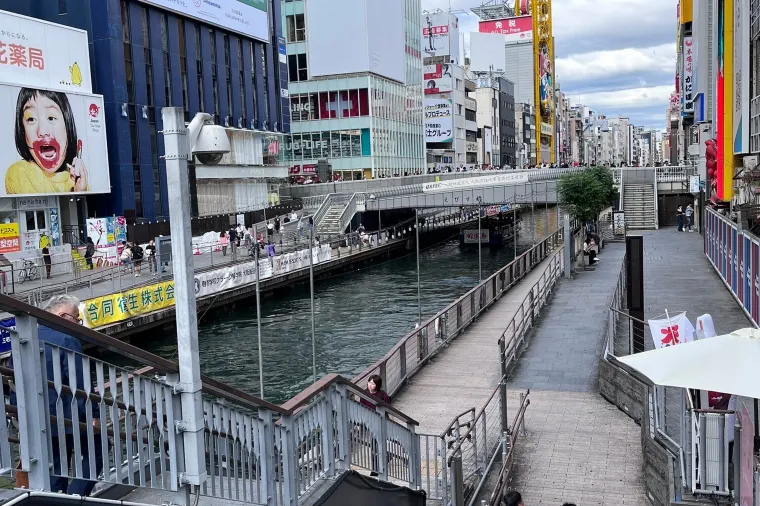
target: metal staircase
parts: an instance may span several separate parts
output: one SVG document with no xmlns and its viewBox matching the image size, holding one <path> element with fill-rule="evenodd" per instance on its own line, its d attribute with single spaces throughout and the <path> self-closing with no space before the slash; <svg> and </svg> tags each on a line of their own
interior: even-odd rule
<svg viewBox="0 0 760 506">
<path fill-rule="evenodd" d="M 326 210 L 316 229 L 318 235 L 339 235 L 344 232 L 341 228 L 341 218 L 346 207 L 344 203 L 337 203 L 329 206 Z"/>
<path fill-rule="evenodd" d="M 624 187 L 624 197 L 623 202 L 624 207 L 626 224 L 629 229 L 657 229 L 657 216 L 654 185 L 650 184 L 642 184 L 626 183 Z"/>
</svg>

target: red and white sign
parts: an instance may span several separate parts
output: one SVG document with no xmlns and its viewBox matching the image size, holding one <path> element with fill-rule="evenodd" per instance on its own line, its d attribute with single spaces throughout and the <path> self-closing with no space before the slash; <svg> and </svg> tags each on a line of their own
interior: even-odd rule
<svg viewBox="0 0 760 506">
<path fill-rule="evenodd" d="M 503 34 L 507 43 L 521 42 L 526 41 L 532 41 L 532 31 L 533 29 L 531 16 L 521 16 L 504 19 L 481 21 L 479 24 L 479 33 L 490 33 Z"/>
<path fill-rule="evenodd" d="M 476 230 L 464 230 L 464 243 L 467 244 L 488 243 L 489 241 L 489 230 L 481 230 L 480 233 Z M 477 238 L 480 237 L 480 240 Z"/>
<path fill-rule="evenodd" d="M 290 167 L 289 172 L 290 175 L 309 174 L 316 174 L 317 164 L 305 164 L 303 165 L 295 165 Z"/>
<path fill-rule="evenodd" d="M 365 116 L 369 116 L 369 106 L 368 93 L 367 89 L 360 89 L 358 90 L 349 90 L 335 91 L 319 94 L 319 99 L 320 119 L 326 119 L 341 118 Z"/>
<path fill-rule="evenodd" d="M 654 343 L 657 349 L 676 345 L 685 342 L 690 342 L 694 340 L 695 329 L 684 312 L 666 319 L 656 320 L 648 320 Z"/>
</svg>

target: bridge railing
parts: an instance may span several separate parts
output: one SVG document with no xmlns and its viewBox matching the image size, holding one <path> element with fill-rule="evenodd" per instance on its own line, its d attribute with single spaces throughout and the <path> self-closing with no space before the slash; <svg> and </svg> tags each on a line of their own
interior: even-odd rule
<svg viewBox="0 0 760 506">
<path fill-rule="evenodd" d="M 382 358 L 366 369 L 353 380 L 358 384 L 363 384 L 370 375 L 379 374 L 391 395 L 398 391 L 410 377 L 447 343 L 458 335 L 505 293 L 518 282 L 539 263 L 553 252 L 554 248 L 563 242 L 563 231 L 559 229 L 509 263 L 455 301 L 424 322 L 416 329 L 405 336 Z"/>
<path fill-rule="evenodd" d="M 31 489 L 50 492 L 51 480 L 71 478 L 154 489 L 170 500 L 177 492 L 249 504 L 292 505 L 321 479 L 358 466 L 416 488 L 420 482 L 419 444 L 413 419 L 378 400 L 344 378 L 331 374 L 280 407 L 206 377 L 202 376 L 202 456 L 200 486 L 189 486 L 183 476 L 193 466 L 195 453 L 184 446 L 184 432 L 192 429 L 182 420 L 190 407 L 183 404 L 177 364 L 9 297 L 0 295 L 0 309 L 16 316 L 16 328 L 11 331 L 12 350 L 0 366 L 5 398 L 0 403 L 0 473 Z M 135 366 L 117 366 L 69 349 L 76 340 L 93 345 Z M 60 344 L 43 343 L 38 336 L 38 323 L 59 333 Z M 59 468 L 50 467 L 54 459 L 62 461 Z M 73 458 L 55 458 L 72 452 Z"/>
</svg>

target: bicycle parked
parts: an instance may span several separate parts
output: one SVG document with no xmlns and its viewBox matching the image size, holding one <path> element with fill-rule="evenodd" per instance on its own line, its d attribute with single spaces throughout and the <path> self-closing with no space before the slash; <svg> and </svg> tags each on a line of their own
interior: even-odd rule
<svg viewBox="0 0 760 506">
<path fill-rule="evenodd" d="M 28 260 L 24 260 L 24 265 L 23 269 L 19 271 L 18 276 L 18 282 L 22 283 L 27 280 L 33 281 L 39 278 L 39 267 L 32 261 Z"/>
</svg>

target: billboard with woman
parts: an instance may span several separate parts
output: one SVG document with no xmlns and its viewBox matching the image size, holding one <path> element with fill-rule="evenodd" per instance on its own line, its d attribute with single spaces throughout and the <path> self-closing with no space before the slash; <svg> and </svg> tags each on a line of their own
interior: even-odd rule
<svg viewBox="0 0 760 506">
<path fill-rule="evenodd" d="M 27 196 L 38 195 L 110 193 L 110 187 L 103 103 L 101 96 L 6 85 L 0 85 L 0 175 L 2 179 L 0 186 L 0 196 Z"/>
</svg>

